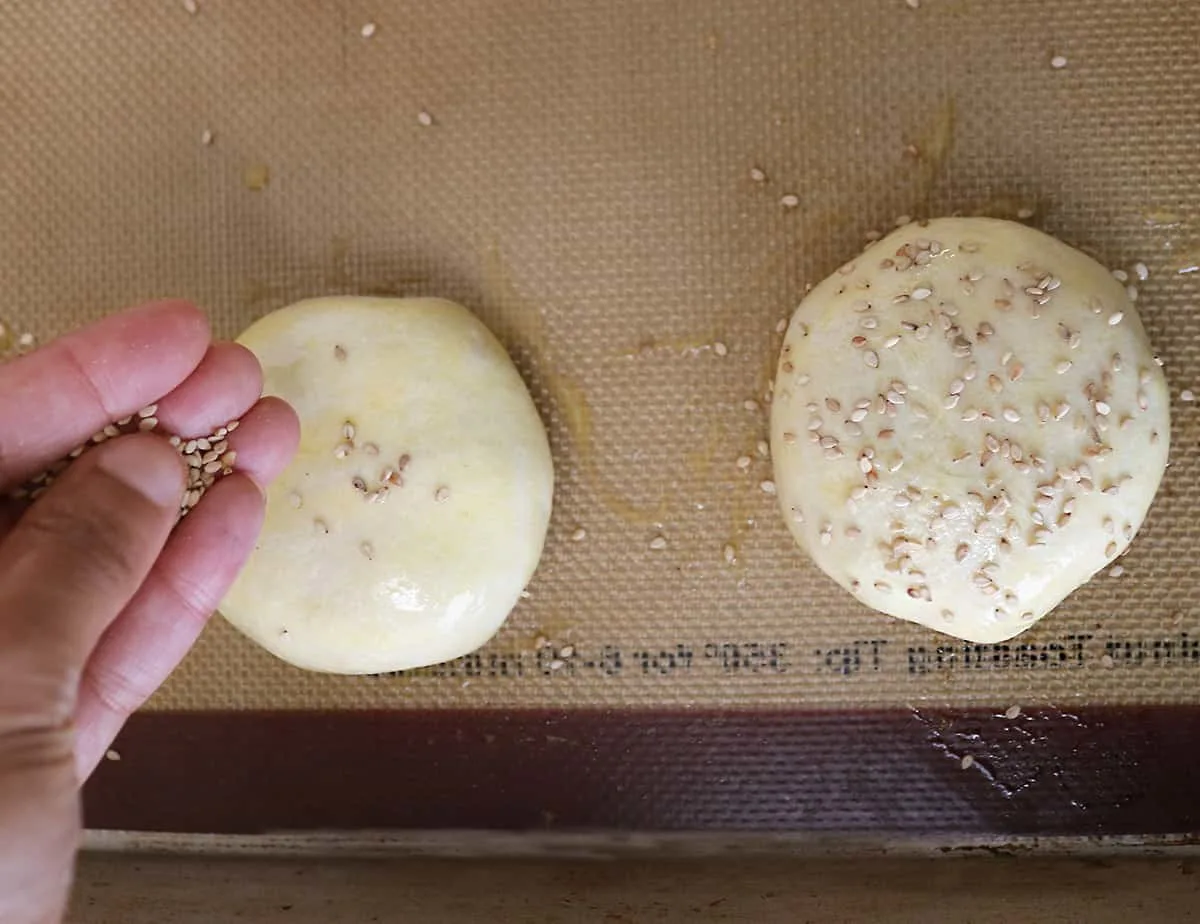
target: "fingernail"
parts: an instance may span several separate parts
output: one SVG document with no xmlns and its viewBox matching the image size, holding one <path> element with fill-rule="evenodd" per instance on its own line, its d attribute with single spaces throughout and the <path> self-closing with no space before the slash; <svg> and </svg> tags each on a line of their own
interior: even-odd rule
<svg viewBox="0 0 1200 924">
<path fill-rule="evenodd" d="M 184 487 L 182 464 L 178 455 L 159 438 L 151 436 L 130 436 L 115 440 L 105 445 L 99 453 L 98 468 L 137 491 L 157 506 L 170 508 L 179 506 Z"/>
</svg>

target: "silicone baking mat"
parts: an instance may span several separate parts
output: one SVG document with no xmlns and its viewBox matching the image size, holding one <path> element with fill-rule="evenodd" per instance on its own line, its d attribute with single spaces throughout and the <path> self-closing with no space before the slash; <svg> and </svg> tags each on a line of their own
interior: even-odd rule
<svg viewBox="0 0 1200 924">
<path fill-rule="evenodd" d="M 329 292 L 445 296 L 468 305 L 500 336 L 524 375 L 550 432 L 558 479 L 552 528 L 540 569 L 504 630 L 476 655 L 396 676 L 345 678 L 298 672 L 258 650 L 219 620 L 129 731 L 92 791 L 93 823 L 120 826 L 222 828 L 401 825 L 571 824 L 803 826 L 826 816 L 830 827 L 892 824 L 860 806 L 893 798 L 869 743 L 877 734 L 967 802 L 1051 798 L 1068 830 L 1097 828 L 1097 814 L 1071 813 L 1072 788 L 998 770 L 1039 748 L 1082 774 L 1106 753 L 1124 753 L 1133 767 L 1164 749 L 1148 729 L 1192 729 L 1200 706 L 1200 534 L 1193 522 L 1200 488 L 1200 362 L 1200 8 L 1189 2 L 923 0 L 663 2 L 75 0 L 0 6 L 0 287 L 8 335 L 45 337 L 149 296 L 183 295 L 205 306 L 223 337 L 289 301 Z M 762 484 L 771 468 L 761 449 L 781 323 L 813 284 L 904 215 L 985 214 L 1028 221 L 1127 273 L 1173 389 L 1172 467 L 1132 552 L 1017 641 L 978 647 L 884 618 L 859 606 L 798 553 Z M 609 797 L 601 767 L 637 752 L 637 778 L 650 787 L 640 815 L 594 813 L 575 779 L 577 812 L 548 808 L 552 795 L 461 800 L 479 784 L 446 770 L 455 741 L 502 742 L 494 752 L 462 751 L 461 764 L 517 774 L 527 756 L 578 769 Z M 444 784 L 425 796 L 420 818 L 381 806 L 380 783 L 359 782 L 362 812 L 317 785 L 377 753 Z M 845 774 L 851 760 L 871 772 L 797 816 L 777 796 L 815 772 Z M 678 782 L 672 766 L 731 763 L 738 793 Z M 1125 813 L 1116 827 L 1174 829 L 1192 817 L 1164 810 L 1157 825 Z M 311 788 L 279 789 L 288 761 L 308 762 Z M 1130 770 L 1129 783 L 1161 809 L 1167 769 L 1153 796 L 1148 772 Z M 684 818 L 665 806 L 687 795 L 716 814 Z M 260 789 L 292 793 L 269 812 Z M 544 751 L 552 737 L 575 742 L 565 755 Z M 145 791 L 171 792 L 147 815 Z M 771 781 L 760 799 L 744 774 Z M 948 825 L 991 825 L 972 813 Z M 572 734 L 531 731 L 565 721 Z"/>
</svg>

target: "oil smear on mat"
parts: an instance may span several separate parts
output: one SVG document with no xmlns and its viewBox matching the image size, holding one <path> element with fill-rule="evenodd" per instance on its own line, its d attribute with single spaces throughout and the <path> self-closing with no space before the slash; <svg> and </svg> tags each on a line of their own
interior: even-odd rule
<svg viewBox="0 0 1200 924">
<path fill-rule="evenodd" d="M 301 302 L 274 312 L 251 326 L 240 339 L 263 363 L 266 393 L 289 400 L 300 416 L 303 433 L 297 458 L 269 490 L 266 524 L 252 559 L 220 607 L 228 621 L 274 654 L 297 666 L 324 672 L 354 674 L 398 670 L 445 661 L 477 649 L 500 628 L 538 564 L 549 523 L 554 476 L 546 432 L 522 380 L 500 343 L 466 308 L 444 300 L 335 297 Z"/>
<path fill-rule="evenodd" d="M 974 642 L 999 642 L 1021 633 L 1127 549 L 1149 509 L 1166 467 L 1169 437 L 1169 394 L 1127 289 L 1095 260 L 1041 232 L 1007 221 L 954 218 L 906 225 L 876 243 L 812 290 L 793 315 L 779 359 L 771 421 L 771 446 L 781 510 L 797 542 L 831 578 L 874 609 Z"/>
</svg>

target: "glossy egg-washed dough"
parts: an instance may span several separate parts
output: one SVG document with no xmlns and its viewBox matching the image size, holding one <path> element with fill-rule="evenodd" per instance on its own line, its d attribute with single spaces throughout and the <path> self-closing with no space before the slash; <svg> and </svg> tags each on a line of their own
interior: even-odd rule
<svg viewBox="0 0 1200 924">
<path fill-rule="evenodd" d="M 265 373 L 265 393 L 287 399 L 299 414 L 303 431 L 297 457 L 269 490 L 266 523 L 251 560 L 223 602 L 221 612 L 235 626 L 277 656 L 304 669 L 352 674 L 397 670 L 444 661 L 468 653 L 486 642 L 506 619 L 539 561 L 551 511 L 553 471 L 546 433 L 525 386 L 503 348 L 479 320 L 460 305 L 441 300 L 340 297 L 307 300 L 267 315 L 239 338 L 259 358 Z"/>
<path fill-rule="evenodd" d="M 771 444 L 782 511 L 795 538 L 822 570 L 869 607 L 973 642 L 996 642 L 1018 635 L 1125 550 L 1143 521 L 1166 467 L 1169 437 L 1168 391 L 1127 291 L 1097 261 L 1042 233 L 1014 223 L 984 219 L 942 219 L 901 228 L 873 245 L 812 290 L 790 321 L 777 373 L 771 419 Z"/>
</svg>

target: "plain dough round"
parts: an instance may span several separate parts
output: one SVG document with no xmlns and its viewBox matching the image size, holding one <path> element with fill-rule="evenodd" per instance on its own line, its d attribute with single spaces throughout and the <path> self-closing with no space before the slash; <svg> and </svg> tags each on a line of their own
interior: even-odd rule
<svg viewBox="0 0 1200 924">
<path fill-rule="evenodd" d="M 778 369 L 771 421 L 771 444 L 782 511 L 799 544 L 829 576 L 874 609 L 975 642 L 999 642 L 1022 632 L 1125 550 L 1144 519 L 1166 467 L 1169 437 L 1168 389 L 1127 291 L 1098 262 L 1042 233 L 1011 222 L 983 219 L 942 219 L 906 226 L 887 236 L 812 290 L 791 319 Z"/>
<path fill-rule="evenodd" d="M 305 301 L 274 312 L 251 326 L 239 340 L 259 357 L 265 373 L 265 393 L 287 399 L 297 411 L 303 427 L 300 448 L 292 464 L 269 489 L 266 522 L 254 555 L 220 607 L 228 621 L 278 657 L 309 670 L 354 674 L 400 670 L 454 659 L 483 645 L 504 622 L 539 562 L 551 512 L 553 469 L 545 431 L 526 388 L 506 352 L 484 325 L 462 306 L 442 300 L 338 297 Z"/>
</svg>

